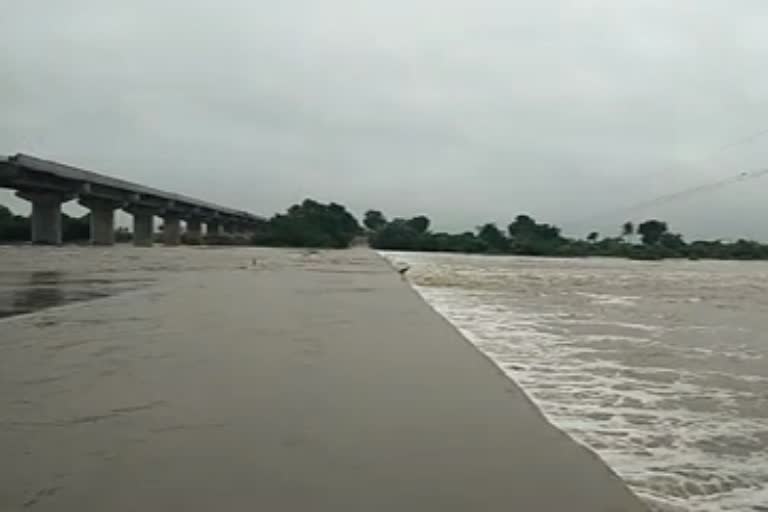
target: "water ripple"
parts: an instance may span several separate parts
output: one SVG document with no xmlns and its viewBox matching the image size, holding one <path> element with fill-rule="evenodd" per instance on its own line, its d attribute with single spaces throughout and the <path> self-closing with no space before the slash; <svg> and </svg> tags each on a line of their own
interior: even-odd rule
<svg viewBox="0 0 768 512">
<path fill-rule="evenodd" d="M 654 510 L 755 512 L 768 503 L 768 343 L 763 333 L 768 332 L 768 285 L 759 279 L 766 267 L 735 268 L 728 264 L 648 266 L 634 262 L 593 260 L 574 264 L 570 261 L 410 254 L 388 254 L 391 259 L 411 265 L 411 276 L 420 294 L 526 390 L 552 422 L 600 454 Z"/>
</svg>

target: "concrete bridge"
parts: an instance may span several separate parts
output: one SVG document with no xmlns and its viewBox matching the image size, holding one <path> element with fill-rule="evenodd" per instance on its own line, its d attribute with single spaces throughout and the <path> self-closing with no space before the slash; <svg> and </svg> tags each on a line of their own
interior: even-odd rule
<svg viewBox="0 0 768 512">
<path fill-rule="evenodd" d="M 0 158 L 0 187 L 15 189 L 17 196 L 32 202 L 31 229 L 31 242 L 56 245 L 62 243 L 62 203 L 75 199 L 90 211 L 91 243 L 98 245 L 112 245 L 114 241 L 114 212 L 121 208 L 133 216 L 133 243 L 138 246 L 151 246 L 153 242 L 155 215 L 163 218 L 163 240 L 166 245 L 178 245 L 181 240 L 181 220 L 186 222 L 186 237 L 201 240 L 203 223 L 208 235 L 217 235 L 246 233 L 254 229 L 263 219 L 250 213 L 221 206 L 181 195 L 159 190 L 94 172 L 22 154 Z"/>
</svg>

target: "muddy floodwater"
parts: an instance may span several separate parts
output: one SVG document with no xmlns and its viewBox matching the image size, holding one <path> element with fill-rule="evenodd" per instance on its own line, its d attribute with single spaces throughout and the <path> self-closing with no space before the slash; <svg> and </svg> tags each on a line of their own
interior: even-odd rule
<svg viewBox="0 0 768 512">
<path fill-rule="evenodd" d="M 150 251 L 129 247 L 119 247 L 112 249 L 102 249 L 76 246 L 57 248 L 22 246 L 0 246 L 0 318 L 28 313 L 47 308 L 108 296 L 142 287 L 181 272 L 247 265 L 249 261 L 245 255 L 240 256 L 214 249 L 186 249 L 177 251 L 156 247 Z"/>
<path fill-rule="evenodd" d="M 532 397 L 552 422 L 601 455 L 647 502 L 664 510 L 753 512 L 768 510 L 768 264 L 764 262 L 733 262 L 687 261 L 641 262 L 607 259 L 574 260 L 396 253 L 387 253 L 389 259 L 411 265 L 409 276 L 424 298 L 457 327 Z"/>
<path fill-rule="evenodd" d="M 275 389 L 297 390 L 289 377 L 324 360 L 330 366 L 306 392 L 318 392 L 330 382 L 349 388 L 335 377 L 352 371 L 356 340 L 372 337 L 369 326 L 388 313 L 391 302 L 377 291 L 377 305 L 365 306 L 362 297 L 374 300 L 370 277 L 394 271 L 359 252 L 322 253 L 242 248 L 180 248 L 0 247 L 1 434 L 5 457 L 25 466 L 1 468 L 5 479 L 13 478 L 15 488 L 0 486 L 0 502 L 58 509 L 69 479 L 103 478 L 102 485 L 114 486 L 122 474 L 135 474 L 163 450 L 175 450 L 175 442 L 212 439 L 229 449 L 230 429 L 261 428 L 263 421 L 238 408 L 256 392 L 276 391 L 275 397 L 263 398 L 278 411 L 290 406 Z M 659 510 L 756 512 L 768 510 L 768 264 L 761 262 L 640 262 L 604 259 L 571 260 L 402 253 L 385 253 L 389 261 L 411 265 L 407 277 L 418 293 L 527 393 L 552 423 L 598 453 L 650 506 Z M 247 344 L 253 332 L 272 341 L 306 322 L 317 341 L 303 346 L 304 334 L 284 346 L 299 348 L 296 369 L 283 371 L 264 360 L 260 345 Z M 361 334 L 346 349 L 328 350 L 326 330 L 354 323 Z M 100 504 L 126 493 L 122 505 L 130 504 L 130 489 L 102 488 Z M 344 298 L 323 317 L 315 310 L 335 293 Z M 275 380 L 251 387 L 258 363 Z M 325 400 L 321 392 L 297 412 L 297 425 L 306 422 L 300 415 Z M 407 360 L 402 346 L 391 361 L 393 376 Z M 440 353 L 424 353 L 420 365 L 439 364 Z M 243 387 L 228 387 L 229 372 L 236 367 Z M 238 424 L 209 418 L 223 408 L 222 418 L 241 418 Z M 367 349 L 356 356 L 363 365 L 374 351 Z M 388 385 L 396 385 L 392 378 L 373 371 Z M 72 495 L 73 510 L 85 498 Z M 276 301 L 291 288 L 293 295 Z M 282 328 L 269 327 L 274 318 Z M 171 443 L 151 445 L 160 438 Z"/>
<path fill-rule="evenodd" d="M 120 246 L 104 249 L 85 247 L 0 247 L 0 448 L 0 511 L 100 512 L 249 510 L 338 512 L 543 510 L 643 512 L 644 506 L 619 477 L 588 450 L 551 425 L 522 391 L 429 306 L 381 256 L 363 247 L 342 251 L 315 251 L 189 247 L 144 249 Z M 592 411 L 584 410 L 584 422 L 591 422 Z"/>
</svg>

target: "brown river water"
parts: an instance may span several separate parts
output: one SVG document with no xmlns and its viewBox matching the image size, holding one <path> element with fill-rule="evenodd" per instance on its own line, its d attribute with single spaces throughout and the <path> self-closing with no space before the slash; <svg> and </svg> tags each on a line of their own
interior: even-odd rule
<svg viewBox="0 0 768 512">
<path fill-rule="evenodd" d="M 595 451 L 648 503 L 661 510 L 710 511 L 768 511 L 768 263 L 688 261 L 641 262 L 612 259 L 552 259 L 404 253 L 385 253 L 392 262 L 411 265 L 408 276 L 426 300 L 461 331 L 531 396 L 553 423 Z"/>
<path fill-rule="evenodd" d="M 410 264 L 409 278 L 420 294 L 530 395 L 552 422 L 595 451 L 643 498 L 658 510 L 768 512 L 768 262 L 638 262 L 602 259 L 571 260 L 402 253 L 385 253 L 392 262 Z M 10 317 L 43 309 L 143 289 L 179 274 L 194 275 L 198 271 L 248 268 L 268 264 L 269 258 L 255 261 L 252 250 L 191 248 L 177 249 L 0 247 L 0 333 L 14 327 Z M 131 318 L 118 318 L 114 329 L 131 329 Z M 32 319 L 46 323 L 46 314 L 37 313 Z"/>
</svg>

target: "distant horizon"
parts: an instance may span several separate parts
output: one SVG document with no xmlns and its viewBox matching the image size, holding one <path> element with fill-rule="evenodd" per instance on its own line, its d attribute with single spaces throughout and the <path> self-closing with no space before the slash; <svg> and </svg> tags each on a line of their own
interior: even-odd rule
<svg viewBox="0 0 768 512">
<path fill-rule="evenodd" d="M 709 181 L 684 190 L 670 190 L 660 196 L 640 198 L 625 205 L 624 220 L 613 223 L 607 219 L 613 215 L 622 216 L 622 208 L 617 206 L 599 211 L 591 211 L 584 215 L 573 215 L 573 219 L 555 220 L 538 217 L 535 213 L 522 211 L 537 219 L 560 226 L 568 237 L 583 239 L 592 231 L 596 231 L 605 236 L 612 236 L 613 230 L 618 234 L 623 223 L 627 221 L 636 223 L 655 218 L 666 220 L 674 232 L 678 224 L 689 226 L 687 230 L 678 229 L 687 240 L 728 240 L 749 239 L 768 243 L 768 224 L 754 223 L 749 228 L 743 226 L 730 232 L 714 231 L 691 223 L 691 216 L 686 212 L 676 223 L 673 219 L 679 216 L 686 202 L 704 201 L 713 190 L 702 190 L 698 193 L 669 204 L 656 205 L 648 211 L 658 211 L 659 215 L 651 214 L 645 215 L 630 212 L 643 211 L 638 206 L 653 202 L 654 200 L 690 190 L 705 189 L 713 182 Z M 502 226 L 511 221 L 518 213 L 512 214 L 509 219 L 494 220 L 482 219 L 479 214 L 466 216 L 478 220 L 461 222 L 453 215 L 448 215 L 449 220 L 431 215 L 427 212 L 415 210 L 404 215 L 394 215 L 394 217 L 405 217 L 424 214 L 430 217 L 439 230 L 451 232 L 460 232 L 474 229 L 487 222 L 494 222 Z M 28 215 L 31 207 L 26 201 L 16 198 L 13 191 L 0 188 L 0 203 L 24 215 Z M 363 206 L 355 207 L 333 197 L 319 200 L 344 204 L 360 219 L 367 209 L 380 209 L 375 206 L 371 207 Z M 80 216 L 87 213 L 86 209 L 78 205 L 76 201 L 68 201 L 63 208 L 65 213 L 75 216 Z M 228 205 L 268 217 L 285 210 L 283 208 L 272 212 L 258 211 L 247 204 Z M 130 227 L 130 216 L 119 210 L 116 217 L 117 226 Z M 742 171 L 715 182 L 730 181 L 729 187 L 736 187 L 742 185 L 737 178 L 746 171 Z M 0 156 L 11 156 L 19 153 L 32 154 L 25 151 L 0 151 Z M 293 199 L 291 205 L 310 197 L 318 199 L 310 194 Z M 59 163 L 75 166 L 82 165 L 74 161 L 63 160 Z M 48 160 L 57 160 L 49 155 L 33 155 Z M 192 193 L 179 189 L 169 191 L 188 195 Z M 114 177 L 122 179 L 132 179 L 125 175 L 117 173 Z M 109 170 L 99 170 L 91 168 L 90 170 L 109 174 Z M 155 183 L 141 183 L 147 186 L 158 187 Z M 662 216 L 663 211 L 672 212 L 666 217 Z M 766 174 L 765 169 L 752 172 Z M 583 219 L 596 218 L 592 223 Z M 768 132 L 758 134 L 768 137 Z M 198 199 L 208 200 L 204 196 Z M 689 238 L 685 233 L 692 233 Z M 352 200 L 353 204 L 360 202 Z"/>
<path fill-rule="evenodd" d="M 601 238 L 611 238 L 620 237 L 622 224 L 628 221 L 637 226 L 643 221 L 655 219 L 668 222 L 671 232 L 681 234 L 686 242 L 700 241 L 713 241 L 734 242 L 740 239 L 752 240 L 762 243 L 768 243 L 768 239 L 751 238 L 737 235 L 714 237 L 695 237 L 679 230 L 666 219 L 658 217 L 651 217 L 634 220 L 630 218 L 619 222 L 614 226 L 610 226 L 613 230 L 600 231 L 599 229 L 586 230 L 583 234 L 579 232 L 569 232 L 558 222 L 538 217 L 530 212 L 520 212 L 511 214 L 508 220 L 495 221 L 491 219 L 482 220 L 464 225 L 459 224 L 455 226 L 441 222 L 441 219 L 431 216 L 427 213 L 415 211 L 401 215 L 396 214 L 392 215 L 384 211 L 385 216 L 390 220 L 397 218 L 410 218 L 417 215 L 426 215 L 432 223 L 429 229 L 434 232 L 461 233 L 470 231 L 475 233 L 479 227 L 489 222 L 497 225 L 502 231 L 506 231 L 506 227 L 518 215 L 524 214 L 529 215 L 537 221 L 551 224 L 562 229 L 563 236 L 576 240 L 586 240 L 589 234 L 594 231 L 598 232 Z M 0 205 L 9 208 L 13 213 L 18 215 L 29 216 L 32 208 L 28 202 L 13 196 L 13 191 L 8 189 L 0 188 Z M 75 199 L 63 204 L 62 212 L 74 217 L 80 217 L 88 213 L 87 209 L 79 205 Z M 132 229 L 132 217 L 128 213 L 121 210 L 116 210 L 116 227 Z M 363 216 L 366 210 L 375 208 L 367 208 L 359 212 L 352 209 L 341 201 L 328 200 L 327 202 L 335 202 L 347 207 L 354 216 L 362 223 Z M 301 198 L 282 209 L 274 212 L 252 212 L 269 218 L 276 214 L 284 212 L 292 204 L 297 204 L 308 198 Z"/>
</svg>

